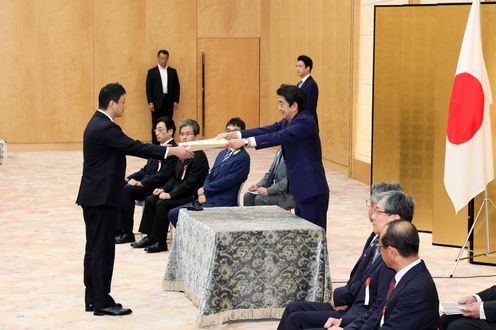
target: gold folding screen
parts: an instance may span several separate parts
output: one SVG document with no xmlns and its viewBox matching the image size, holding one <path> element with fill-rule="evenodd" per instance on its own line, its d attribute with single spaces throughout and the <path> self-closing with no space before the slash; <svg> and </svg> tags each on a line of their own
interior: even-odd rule
<svg viewBox="0 0 496 330">
<path fill-rule="evenodd" d="M 434 244 L 461 246 L 467 234 L 467 207 L 456 214 L 445 190 L 443 179 L 447 117 L 452 86 L 459 53 L 470 6 L 466 5 L 429 5 L 425 6 L 390 6 L 376 7 L 375 27 L 373 129 L 372 181 L 398 180 L 415 199 L 417 206 L 414 222 L 419 230 L 432 231 Z M 481 13 L 484 53 L 490 80 L 496 85 L 496 38 L 493 32 L 496 28 L 496 4 L 483 4 Z M 480 218 L 475 230 L 474 245 L 476 250 L 483 252 L 486 242 L 485 236 L 484 219 Z M 490 238 L 495 241 L 496 213 L 493 208 L 490 213 Z M 488 190 L 492 199 L 496 200 L 495 184 L 490 183 Z M 495 258 L 479 257 L 476 261 L 495 263 Z M 479 208 L 480 202 L 477 198 L 475 210 Z M 496 251 L 496 244 L 492 244 L 492 249 Z"/>
</svg>

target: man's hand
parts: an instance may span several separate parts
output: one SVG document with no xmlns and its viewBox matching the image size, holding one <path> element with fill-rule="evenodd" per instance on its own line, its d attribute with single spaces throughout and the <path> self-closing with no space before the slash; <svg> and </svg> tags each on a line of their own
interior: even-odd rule
<svg viewBox="0 0 496 330">
<path fill-rule="evenodd" d="M 475 319 L 479 319 L 480 317 L 480 303 L 476 302 L 466 305 L 462 308 L 463 314 L 466 317 L 474 318 Z"/>
<path fill-rule="evenodd" d="M 152 102 L 151 101 L 148 105 L 149 110 L 152 112 L 156 111 L 154 110 L 154 106 Z"/>
<path fill-rule="evenodd" d="M 249 187 L 248 186 L 248 191 L 253 192 L 257 191 L 258 187 L 258 186 L 254 184 L 252 185 Z"/>
<path fill-rule="evenodd" d="M 268 194 L 267 188 L 263 187 L 259 187 L 257 190 L 257 192 L 261 195 L 267 196 Z"/>
<path fill-rule="evenodd" d="M 199 203 L 204 204 L 206 201 L 206 196 L 204 195 L 200 195 L 199 197 L 198 195 L 198 199 Z"/>
<path fill-rule="evenodd" d="M 235 149 L 237 149 L 245 146 L 244 139 L 240 139 L 236 138 L 237 139 L 230 139 L 227 145 L 229 147 Z"/>
<path fill-rule="evenodd" d="M 216 137 L 216 139 L 221 139 L 223 138 L 227 140 L 236 139 L 238 138 L 238 136 L 237 132 L 222 132 L 224 133 L 219 133 Z"/>
<path fill-rule="evenodd" d="M 343 305 L 339 306 L 336 306 L 335 309 L 337 311 L 343 311 L 347 310 L 349 306 L 347 305 Z"/>
<path fill-rule="evenodd" d="M 173 105 L 173 110 L 174 112 L 179 110 L 178 109 L 179 106 L 177 102 L 174 102 Z"/>
<path fill-rule="evenodd" d="M 203 187 L 201 187 L 197 190 L 197 194 L 200 195 L 204 195 L 204 191 Z"/>
<path fill-rule="evenodd" d="M 163 200 L 167 199 L 171 199 L 171 197 L 169 193 L 165 192 L 162 192 L 158 195 L 159 199 L 163 199 Z"/>
<path fill-rule="evenodd" d="M 153 192 L 153 196 L 154 194 L 155 196 L 159 195 L 163 192 L 165 191 L 161 188 L 155 188 Z"/>
<path fill-rule="evenodd" d="M 136 184 L 138 181 L 134 179 L 130 179 L 128 182 L 127 180 L 127 184 L 131 186 L 136 186 Z"/>
<path fill-rule="evenodd" d="M 339 326 L 341 323 L 341 319 L 338 319 L 330 317 L 326 322 L 323 327 L 328 329 L 332 327 L 339 327 Z"/>
<path fill-rule="evenodd" d="M 470 296 L 468 296 L 460 298 L 457 302 L 459 303 L 457 304 L 464 304 L 462 305 L 471 304 L 477 302 L 477 300 L 474 295 L 473 297 L 472 295 Z"/>
<path fill-rule="evenodd" d="M 193 158 L 194 156 L 193 152 L 181 146 L 174 147 L 168 146 L 168 156 L 175 156 L 182 160 L 185 159 Z"/>
</svg>

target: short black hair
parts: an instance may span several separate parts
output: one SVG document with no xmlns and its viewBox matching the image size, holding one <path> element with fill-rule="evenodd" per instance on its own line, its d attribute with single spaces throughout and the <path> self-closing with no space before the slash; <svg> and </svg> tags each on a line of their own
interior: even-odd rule
<svg viewBox="0 0 496 330">
<path fill-rule="evenodd" d="M 170 117 L 166 116 L 161 116 L 163 117 L 159 117 L 156 121 L 155 124 L 156 126 L 159 122 L 163 122 L 165 125 L 167 130 L 172 129 L 173 131 L 172 136 L 174 136 L 176 129 L 175 123 Z"/>
<path fill-rule="evenodd" d="M 157 53 L 157 57 L 161 56 L 159 55 L 162 54 L 169 56 L 169 52 L 167 50 L 163 49 L 159 50 Z"/>
<path fill-rule="evenodd" d="M 398 220 L 389 223 L 386 228 L 381 235 L 380 240 L 382 246 L 385 247 L 391 246 L 397 249 L 400 255 L 406 258 L 418 255 L 419 247 L 419 234 L 414 224 L 406 220 Z"/>
<path fill-rule="evenodd" d="M 193 132 L 195 136 L 199 134 L 200 132 L 200 127 L 197 121 L 196 121 L 192 119 L 185 119 L 181 121 L 179 125 L 179 130 L 181 131 L 182 128 L 186 126 L 190 126 L 193 130 Z"/>
<path fill-rule="evenodd" d="M 121 96 L 126 94 L 126 92 L 123 86 L 118 83 L 110 83 L 101 88 L 98 99 L 99 101 L 99 108 L 106 111 L 111 101 L 118 103 Z"/>
<path fill-rule="evenodd" d="M 292 85 L 290 85 L 282 84 L 277 90 L 277 95 L 281 96 L 288 102 L 289 106 L 291 106 L 296 102 L 298 106 L 298 112 L 304 111 L 305 109 L 305 105 L 304 94 L 302 90 L 296 86 Z"/>
<path fill-rule="evenodd" d="M 245 130 L 246 126 L 244 121 L 241 118 L 237 117 L 233 117 L 226 123 L 226 127 L 232 125 L 232 126 L 236 126 L 240 128 L 240 130 Z"/>
<path fill-rule="evenodd" d="M 298 55 L 297 61 L 303 61 L 306 67 L 310 67 L 310 69 L 309 71 L 311 72 L 313 68 L 313 62 L 311 58 L 305 55 L 300 55 L 299 57 Z"/>
</svg>

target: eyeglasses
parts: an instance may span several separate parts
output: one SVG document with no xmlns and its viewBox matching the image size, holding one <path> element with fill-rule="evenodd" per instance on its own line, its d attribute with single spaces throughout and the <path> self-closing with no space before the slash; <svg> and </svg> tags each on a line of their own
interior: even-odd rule
<svg viewBox="0 0 496 330">
<path fill-rule="evenodd" d="M 154 132 L 157 133 L 161 133 L 165 131 L 167 131 L 167 129 L 165 128 L 158 128 L 160 129 L 155 129 Z"/>
<path fill-rule="evenodd" d="M 390 215 L 393 213 L 383 210 L 378 210 L 377 207 L 378 206 L 376 206 L 373 211 L 373 213 L 378 214 L 385 214 Z"/>
<path fill-rule="evenodd" d="M 193 136 L 196 135 L 192 132 L 182 132 L 178 135 L 183 136 Z"/>
</svg>

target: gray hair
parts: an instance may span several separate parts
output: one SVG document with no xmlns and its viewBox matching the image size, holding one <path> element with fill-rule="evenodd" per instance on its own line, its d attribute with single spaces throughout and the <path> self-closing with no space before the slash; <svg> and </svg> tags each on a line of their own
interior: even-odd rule
<svg viewBox="0 0 496 330">
<path fill-rule="evenodd" d="M 371 186 L 370 201 L 375 204 L 378 200 L 377 196 L 384 192 L 391 191 L 403 191 L 403 189 L 401 185 L 397 182 L 377 182 L 379 183 L 375 183 Z"/>
<path fill-rule="evenodd" d="M 186 120 L 182 120 L 179 125 L 179 130 L 180 132 L 182 128 L 186 126 L 190 126 L 193 130 L 193 132 L 196 136 L 197 135 L 200 133 L 200 128 L 198 122 L 192 119 L 184 119 Z"/>
<path fill-rule="evenodd" d="M 377 196 L 377 201 L 383 201 L 383 205 L 385 213 L 394 214 L 398 214 L 401 219 L 411 221 L 413 220 L 413 218 L 415 207 L 415 203 L 412 197 L 402 191 L 395 190 L 397 191 L 389 191 L 382 193 Z"/>
</svg>

